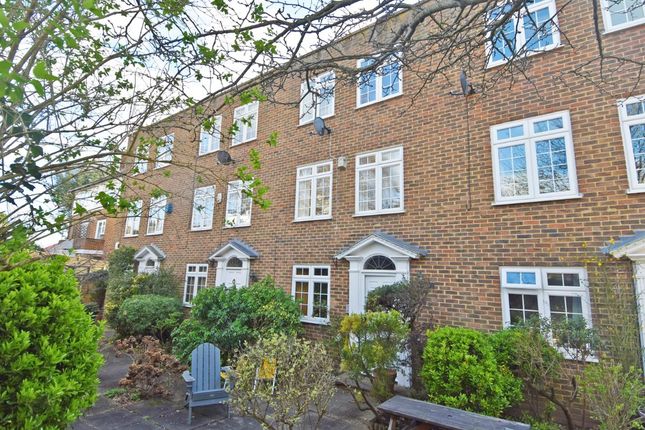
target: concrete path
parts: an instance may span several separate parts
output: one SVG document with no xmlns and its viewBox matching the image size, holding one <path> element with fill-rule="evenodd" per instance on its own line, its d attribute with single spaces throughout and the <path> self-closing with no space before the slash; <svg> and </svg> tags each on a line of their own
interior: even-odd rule
<svg viewBox="0 0 645 430">
<path fill-rule="evenodd" d="M 226 418 L 226 407 L 219 405 L 193 409 L 193 418 L 191 427 L 187 423 L 187 412 L 179 395 L 173 400 L 143 400 L 126 404 L 121 404 L 104 396 L 107 390 L 118 387 L 118 381 L 126 375 L 130 360 L 127 355 L 117 356 L 111 345 L 105 344 L 102 349 L 105 359 L 105 363 L 100 372 L 99 398 L 95 405 L 90 409 L 75 423 L 71 426 L 70 430 L 106 430 L 110 429 L 135 430 L 161 430 L 215 429 L 222 430 L 237 429 L 260 430 L 261 426 L 253 419 L 237 416 L 232 409 L 230 418 Z M 321 429 L 366 429 L 372 413 L 358 411 L 349 393 L 338 390 L 331 403 L 330 411 L 321 424 Z M 305 421 L 300 428 L 304 429 L 314 428 L 311 424 Z"/>
</svg>

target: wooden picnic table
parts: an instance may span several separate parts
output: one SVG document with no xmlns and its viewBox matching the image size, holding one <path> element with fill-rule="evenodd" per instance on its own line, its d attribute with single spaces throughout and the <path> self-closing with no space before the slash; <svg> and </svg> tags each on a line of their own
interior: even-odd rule
<svg viewBox="0 0 645 430">
<path fill-rule="evenodd" d="M 527 424 L 491 417 L 423 401 L 413 399 L 397 395 L 381 404 L 376 408 L 381 412 L 390 417 L 388 430 L 395 430 L 397 426 L 397 418 L 404 418 L 417 423 L 425 423 L 435 427 L 447 430 L 528 430 L 532 427 Z"/>
</svg>

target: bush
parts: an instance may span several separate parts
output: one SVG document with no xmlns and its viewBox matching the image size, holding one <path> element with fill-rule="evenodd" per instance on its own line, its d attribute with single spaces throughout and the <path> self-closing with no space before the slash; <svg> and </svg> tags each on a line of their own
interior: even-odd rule
<svg viewBox="0 0 645 430">
<path fill-rule="evenodd" d="M 219 346 L 225 362 L 231 359 L 234 351 L 241 348 L 247 343 L 251 344 L 259 339 L 278 333 L 284 333 L 294 335 L 301 330 L 299 306 L 292 297 L 276 286 L 271 278 L 266 278 L 246 288 L 224 288 L 220 287 L 203 289 L 194 299 L 190 317 L 172 332 L 173 352 L 183 362 L 189 362 L 191 351 L 200 343 L 209 342 Z"/>
<path fill-rule="evenodd" d="M 295 428 L 310 411 L 317 416 L 313 421 L 318 423 L 328 411 L 329 403 L 335 392 L 335 381 L 332 362 L 323 345 L 282 334 L 260 339 L 256 344 L 251 346 L 240 355 L 234 367 L 235 383 L 232 392 L 232 403 L 242 415 L 252 416 L 261 423 L 270 424 L 264 428 Z M 265 379 L 258 383 L 258 369 L 266 369 Z M 277 375 L 274 388 L 272 375 Z M 318 428 L 311 425 L 302 428 Z"/>
<path fill-rule="evenodd" d="M 124 300 L 132 295 L 131 291 L 132 280 L 134 276 L 134 264 L 133 260 L 136 250 L 131 247 L 122 247 L 113 251 L 108 258 L 108 279 L 104 309 L 104 316 L 108 323 L 113 327 L 119 307 Z"/>
<path fill-rule="evenodd" d="M 183 310 L 182 305 L 179 299 L 149 294 L 151 295 L 139 295 L 128 298 L 121 304 L 114 320 L 114 328 L 120 337 L 133 336 L 153 336 L 162 341 L 167 339 L 172 329 L 178 326 L 183 317 Z"/>
<path fill-rule="evenodd" d="M 161 269 L 155 273 L 135 275 L 132 279 L 132 288 L 131 295 L 137 295 L 152 294 L 169 297 L 179 297 L 179 292 L 180 282 L 171 270 Z"/>
<path fill-rule="evenodd" d="M 96 399 L 98 383 L 98 370 L 103 361 L 97 347 L 103 329 L 94 323 L 81 302 L 78 290 L 78 284 L 73 272 L 65 269 L 65 258 L 59 256 L 33 261 L 32 250 L 27 247 L 26 233 L 16 232 L 12 238 L 0 244 L 0 265 L 4 268 L 0 273 L 0 388 L 0 428 L 13 429 L 63 429 L 81 415 L 82 411 L 92 405 Z"/>
<path fill-rule="evenodd" d="M 522 385 L 520 380 L 513 376 L 507 367 L 497 362 L 492 344 L 485 334 L 469 329 L 444 327 L 428 333 L 428 340 L 423 353 L 424 363 L 421 375 L 426 387 L 430 401 L 444 405 L 492 416 L 498 416 L 507 408 L 522 400 Z"/>
</svg>

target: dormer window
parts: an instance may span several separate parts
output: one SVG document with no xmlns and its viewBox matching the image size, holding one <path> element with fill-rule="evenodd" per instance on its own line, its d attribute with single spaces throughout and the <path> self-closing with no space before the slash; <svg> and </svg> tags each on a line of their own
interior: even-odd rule
<svg viewBox="0 0 645 430">
<path fill-rule="evenodd" d="M 303 82 L 301 86 L 300 119 L 300 125 L 311 122 L 316 117 L 326 118 L 334 115 L 334 110 L 335 94 L 334 90 L 335 84 L 335 74 L 331 71 L 320 75 L 312 79 L 307 82 Z"/>
</svg>

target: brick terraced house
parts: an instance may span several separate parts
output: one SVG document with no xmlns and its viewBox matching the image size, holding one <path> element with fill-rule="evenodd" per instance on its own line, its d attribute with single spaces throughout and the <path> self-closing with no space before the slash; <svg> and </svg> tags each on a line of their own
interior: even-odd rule
<svg viewBox="0 0 645 430">
<path fill-rule="evenodd" d="M 558 24 L 539 36 L 530 63 L 531 82 L 522 79 L 470 97 L 470 110 L 465 114 L 464 97 L 451 97 L 444 83 L 426 83 L 394 58 L 377 72 L 354 84 L 337 79 L 332 70 L 323 70 L 309 85 L 322 91 L 304 96 L 300 106 L 262 101 L 212 112 L 215 132 L 202 131 L 198 115 L 188 109 L 151 126 L 148 135 L 166 139 L 170 144 L 140 164 L 137 185 L 143 188 L 140 213 L 109 221 L 105 233 L 105 252 L 120 246 L 136 247 L 139 272 L 168 266 L 185 281 L 181 294 L 187 307 L 198 290 L 223 284 L 244 286 L 269 274 L 301 302 L 302 322 L 312 336 L 320 333 L 332 314 L 363 312 L 367 291 L 419 273 L 436 284 L 431 304 L 422 317 L 437 324 L 465 326 L 490 332 L 533 315 L 555 318 L 583 316 L 592 326 L 602 320 L 594 299 L 593 282 L 582 261 L 589 255 L 609 255 L 616 266 L 635 279 L 635 292 L 645 291 L 645 83 L 634 88 L 635 77 L 627 69 L 614 72 L 612 84 L 621 97 L 601 92 L 588 80 L 554 79 L 563 66 L 597 57 L 592 1 L 573 1 L 560 10 L 560 0 L 535 0 L 529 9 L 538 16 L 556 17 Z M 602 8 L 604 50 L 614 53 L 628 52 L 645 61 L 645 10 L 626 14 Z M 231 180 L 235 166 L 217 164 L 217 151 L 226 150 L 235 161 L 247 162 L 250 147 L 260 150 L 263 165 L 257 174 L 269 188 L 270 209 L 259 209 L 242 191 L 243 183 Z M 280 101 L 298 100 L 308 86 L 293 77 L 275 97 Z M 502 43 L 494 49 L 485 68 L 501 67 L 512 45 Z M 365 31 L 337 43 L 347 51 L 367 43 Z M 323 135 L 312 133 L 314 117 L 322 117 L 331 132 Z M 245 117 L 232 140 L 218 133 Z M 162 188 L 168 195 L 151 199 L 150 188 Z M 277 131 L 279 144 L 271 148 L 264 143 Z M 640 326 L 645 339 L 645 305 L 640 313 Z M 205 99 L 204 107 L 217 106 L 222 101 Z M 527 31 L 515 35 L 526 39 Z"/>
</svg>

